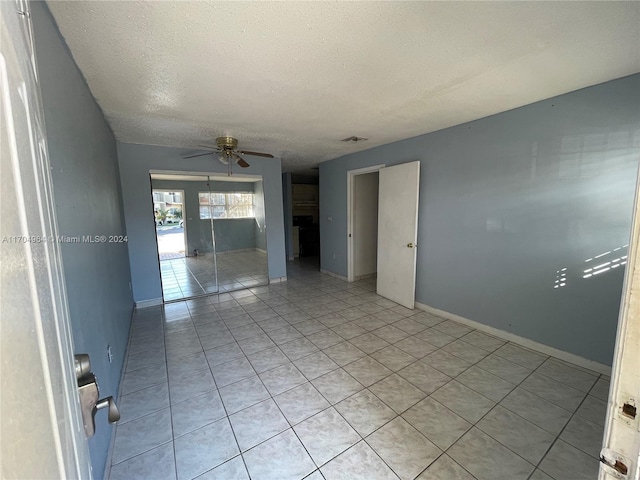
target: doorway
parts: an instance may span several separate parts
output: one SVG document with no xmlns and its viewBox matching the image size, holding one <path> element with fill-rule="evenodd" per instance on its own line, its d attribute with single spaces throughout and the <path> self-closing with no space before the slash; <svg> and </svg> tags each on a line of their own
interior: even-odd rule
<svg viewBox="0 0 640 480">
<path fill-rule="evenodd" d="M 347 192 L 348 208 L 348 281 L 351 282 L 375 276 L 377 272 L 378 222 L 379 182 L 379 171 L 385 165 L 379 165 L 371 167 L 349 171 Z"/>
<path fill-rule="evenodd" d="M 348 279 L 350 282 L 376 275 L 376 293 L 409 309 L 414 309 L 415 300 L 416 264 L 420 161 L 401 163 L 384 169 L 382 165 L 348 172 L 347 194 L 348 202 Z"/>
<path fill-rule="evenodd" d="M 160 261 L 185 257 L 186 242 L 186 232 L 183 219 L 185 214 L 183 202 L 184 194 L 184 190 L 170 190 L 152 189 L 153 198 L 154 218 L 156 230 L 156 237 Z"/>
</svg>

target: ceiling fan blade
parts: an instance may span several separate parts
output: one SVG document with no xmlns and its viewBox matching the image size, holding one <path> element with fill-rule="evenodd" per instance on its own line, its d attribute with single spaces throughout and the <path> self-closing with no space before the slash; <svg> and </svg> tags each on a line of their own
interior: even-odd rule
<svg viewBox="0 0 640 480">
<path fill-rule="evenodd" d="M 200 147 L 213 150 L 219 150 L 219 148 L 217 147 L 215 147 L 207 145 L 197 145 Z"/>
<path fill-rule="evenodd" d="M 236 164 L 237 164 L 244 168 L 248 167 L 249 165 L 241 156 L 236 153 L 232 153 L 230 156 Z"/>
<path fill-rule="evenodd" d="M 197 157 L 207 155 L 211 155 L 215 153 L 213 152 L 205 152 L 207 153 L 203 153 L 186 156 L 182 157 L 183 159 L 187 159 Z"/>
<path fill-rule="evenodd" d="M 269 158 L 274 158 L 274 156 L 270 154 L 257 152 L 247 151 L 238 151 L 237 153 L 248 155 L 264 157 Z"/>
</svg>

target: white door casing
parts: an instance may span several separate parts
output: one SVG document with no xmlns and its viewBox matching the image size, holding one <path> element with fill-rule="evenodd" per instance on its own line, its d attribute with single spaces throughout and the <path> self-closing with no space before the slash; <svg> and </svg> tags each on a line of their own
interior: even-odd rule
<svg viewBox="0 0 640 480">
<path fill-rule="evenodd" d="M 378 237 L 377 276 L 377 293 L 407 308 L 414 308 L 415 294 L 416 261 L 420 162 L 415 161 L 381 169 L 379 173 Z"/>
<path fill-rule="evenodd" d="M 636 186 L 635 207 L 629 247 L 628 261 L 624 283 L 613 362 L 611 383 L 607 408 L 607 413 L 600 467 L 599 480 L 627 479 L 637 480 L 640 476 L 640 414 L 637 410 L 640 405 L 640 248 L 640 197 L 639 193 L 640 181 Z M 621 474 L 626 469 L 627 475 Z"/>
<path fill-rule="evenodd" d="M 0 191 L 0 302 L 2 311 L 0 329 L 1 382 L 0 452 L 3 478 L 46 478 L 87 479 L 92 477 L 88 448 L 81 416 L 74 368 L 73 349 L 60 249 L 56 242 L 57 230 L 42 107 L 39 90 L 29 5 L 26 1 L 0 1 Z"/>
<path fill-rule="evenodd" d="M 378 230 L 377 226 L 378 216 L 378 195 L 379 177 L 378 172 L 354 176 L 354 217 L 352 237 L 354 260 L 354 266 L 353 270 L 356 280 L 377 273 L 377 244 Z"/>
<path fill-rule="evenodd" d="M 354 248 L 354 236 L 356 219 L 355 190 L 355 178 L 359 175 L 377 172 L 385 167 L 383 164 L 347 171 L 347 225 L 348 229 L 347 242 L 347 278 L 350 283 L 356 280 L 355 265 L 356 262 Z"/>
</svg>

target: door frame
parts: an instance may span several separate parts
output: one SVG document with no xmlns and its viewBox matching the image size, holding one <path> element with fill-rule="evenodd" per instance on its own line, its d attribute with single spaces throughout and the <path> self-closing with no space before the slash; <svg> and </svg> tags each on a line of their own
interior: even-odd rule
<svg viewBox="0 0 640 480">
<path fill-rule="evenodd" d="M 353 251 L 353 232 L 355 228 L 355 213 L 353 210 L 355 202 L 354 203 L 355 187 L 355 177 L 359 175 L 378 172 L 386 166 L 384 163 L 372 166 L 347 171 L 347 257 L 348 273 L 347 278 L 348 282 L 355 282 L 355 257 Z"/>
<path fill-rule="evenodd" d="M 640 363 L 640 322 L 637 321 L 640 315 L 640 304 L 638 298 L 640 294 L 640 173 L 636 182 L 636 190 L 632 223 L 630 235 L 628 259 L 623 286 L 620 311 L 618 320 L 610 387 L 607 408 L 607 414 L 602 445 L 600 469 L 598 479 L 603 480 L 615 478 L 616 472 L 605 463 L 613 464 L 617 461 L 623 462 L 628 469 L 628 475 L 620 478 L 636 479 L 640 473 L 640 415 L 635 411 L 635 418 L 623 412 L 623 406 L 628 403 L 637 409 L 640 405 L 640 383 L 638 379 L 637 367 Z"/>
<path fill-rule="evenodd" d="M 2 374 L 4 382 L 11 387 L 3 392 L 3 408 L 14 409 L 4 413 L 13 420 L 3 423 L 3 433 L 7 438 L 1 445 L 0 456 L 11 457 L 3 466 L 3 473 L 13 477 L 35 476 L 74 479 L 93 479 L 90 456 L 82 418 L 74 360 L 74 348 L 60 243 L 64 241 L 59 235 L 40 86 L 38 81 L 30 6 L 26 0 L 0 2 L 0 83 L 2 136 L 7 138 L 1 147 L 3 160 L 1 182 L 6 200 L 13 199 L 13 216 L 2 221 L 3 234 L 15 240 L 2 243 L 2 253 L 12 258 L 12 262 L 1 262 L 0 279 L 3 286 L 14 285 L 14 291 L 2 289 L 2 297 L 15 292 L 16 276 L 23 282 L 19 293 L 11 297 L 13 312 L 2 318 Z M 22 101 L 12 102 L 17 93 Z"/>
</svg>

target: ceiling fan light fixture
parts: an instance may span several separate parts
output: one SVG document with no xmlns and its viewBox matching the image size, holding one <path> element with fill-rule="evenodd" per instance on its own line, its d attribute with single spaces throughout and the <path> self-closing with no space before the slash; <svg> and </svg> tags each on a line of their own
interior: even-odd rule
<svg viewBox="0 0 640 480">
<path fill-rule="evenodd" d="M 216 138 L 216 143 L 217 147 L 211 147 L 207 145 L 200 145 L 200 147 L 211 151 L 189 155 L 182 157 L 185 159 L 208 155 L 212 155 L 216 158 L 223 164 L 228 166 L 229 175 L 231 175 L 231 168 L 234 163 L 242 168 L 247 168 L 251 165 L 246 161 L 242 155 L 249 155 L 268 158 L 275 158 L 272 154 L 260 152 L 237 150 L 238 140 L 232 137 L 225 136 Z"/>
<path fill-rule="evenodd" d="M 357 142 L 364 141 L 368 140 L 368 138 L 356 136 L 351 136 L 341 140 L 341 141 L 346 142 Z"/>
</svg>

